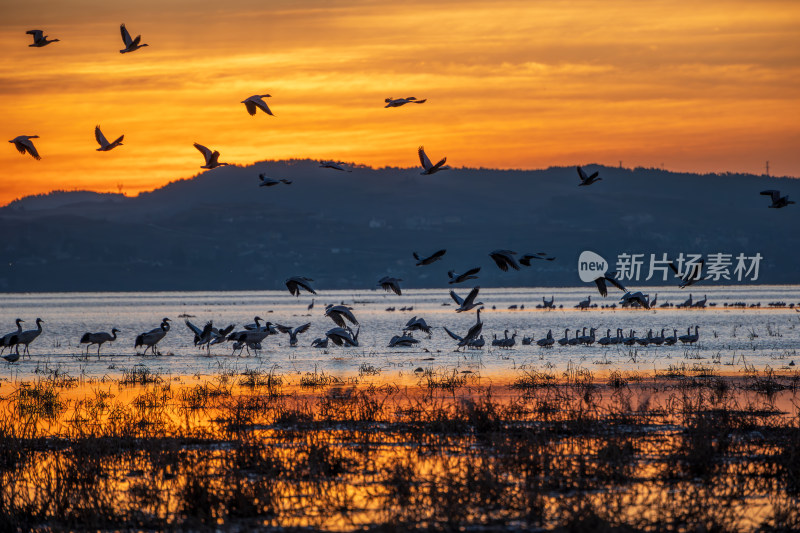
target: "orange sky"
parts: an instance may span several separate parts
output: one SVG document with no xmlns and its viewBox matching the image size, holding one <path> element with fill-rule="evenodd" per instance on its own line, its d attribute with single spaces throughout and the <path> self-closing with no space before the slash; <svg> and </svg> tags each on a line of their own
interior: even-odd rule
<svg viewBox="0 0 800 533">
<path fill-rule="evenodd" d="M 762 173 L 767 159 L 773 175 L 800 174 L 800 1 L 541 1 L 497 2 L 447 1 L 371 2 L 227 0 L 138 1 L 133 8 L 122 3 L 92 0 L 12 2 L 1 0 L 0 53 L 1 139 L 36 133 L 41 162 L 19 154 L 8 142 L 0 153 L 0 205 L 27 194 L 74 188 L 135 193 L 201 172 L 202 157 L 191 145 L 196 141 L 222 152 L 221 161 L 246 165 L 263 159 L 326 158 L 372 165 L 417 166 L 416 147 L 423 143 L 432 159 L 447 156 L 451 166 L 529 168 L 592 163 L 656 166 L 678 171 Z M 255 93 L 272 93 L 269 103 L 276 116 L 249 116 L 240 101 Z M 109 140 L 125 133 L 124 146 L 107 153 L 97 152 L 92 129 L 99 123 Z M 151 46 L 121 55 L 120 21 Z M 426 104 L 384 110 L 384 97 L 413 96 L 429 99 Z M 28 29 L 39 29 L 62 42 L 31 49 Z"/>
</svg>

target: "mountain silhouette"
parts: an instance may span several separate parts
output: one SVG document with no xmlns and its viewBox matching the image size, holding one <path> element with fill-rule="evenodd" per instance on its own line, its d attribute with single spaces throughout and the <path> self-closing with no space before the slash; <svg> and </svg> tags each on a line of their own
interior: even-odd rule
<svg viewBox="0 0 800 533">
<path fill-rule="evenodd" d="M 577 257 L 584 250 L 593 250 L 611 262 L 611 271 L 619 253 L 637 253 L 675 256 L 679 253 L 762 254 L 758 283 L 800 283 L 798 268 L 800 206 L 768 210 L 769 200 L 758 193 L 773 188 L 800 200 L 800 183 L 795 179 L 736 174 L 699 175 L 641 168 L 627 169 L 584 164 L 587 174 L 598 170 L 603 181 L 581 188 L 575 167 L 554 167 L 544 170 L 454 169 L 431 176 L 421 176 L 418 169 L 353 167 L 352 174 L 319 168 L 317 160 L 263 161 L 247 167 L 221 167 L 134 197 L 81 191 L 59 192 L 19 199 L 0 209 L 3 261 L 0 265 L 0 290 L 11 292 L 63 291 L 284 289 L 283 280 L 296 274 L 313 278 L 317 289 L 374 288 L 382 275 L 403 278 L 403 288 L 447 287 L 447 271 L 481 266 L 480 286 L 578 286 Z M 487 255 L 498 247 L 524 253 L 547 252 L 556 261 L 536 261 L 519 271 L 501 272 Z M 412 252 L 426 254 L 445 248 L 445 258 L 429 266 L 416 267 Z M 292 180 L 293 184 L 259 188 L 259 174 Z M 664 284 L 659 275 L 646 283 L 647 263 L 640 282 L 633 285 Z"/>
</svg>

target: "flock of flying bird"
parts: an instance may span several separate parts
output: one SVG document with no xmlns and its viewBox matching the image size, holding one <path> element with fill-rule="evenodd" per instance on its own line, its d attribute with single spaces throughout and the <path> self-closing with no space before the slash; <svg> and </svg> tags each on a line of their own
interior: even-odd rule
<svg viewBox="0 0 800 533">
<path fill-rule="evenodd" d="M 201 329 L 187 320 L 186 324 L 194 335 L 194 344 L 208 349 L 219 342 L 232 341 L 234 351 L 259 350 L 265 337 L 277 333 L 289 334 L 291 346 L 297 345 L 297 336 L 307 331 L 311 323 L 294 328 L 265 322 L 262 326 L 260 316 L 241 331 L 234 331 L 234 325 L 218 330 L 210 321 Z M 324 313 L 337 325 L 324 336 L 314 341 L 311 346 L 327 347 L 329 341 L 340 346 L 358 346 L 358 330 L 353 331 L 349 325 L 359 326 L 350 306 L 329 304 Z M 480 287 L 475 287 L 463 298 L 451 290 L 450 295 L 457 305 L 456 313 L 477 309 L 475 323 L 462 337 L 445 328 L 448 335 L 458 342 L 458 347 L 481 348 L 484 343 L 480 313 L 482 302 L 475 302 Z M 673 329 L 673 337 L 653 336 L 652 331 L 644 338 L 635 338 L 633 331 L 626 337 L 620 328 L 612 338 L 609 328 L 606 336 L 597 341 L 601 344 L 673 344 L 678 341 L 695 343 L 699 332 L 678 337 Z M 17 319 L 17 330 L 0 338 L 0 350 L 16 346 L 16 352 L 4 357 L 11 363 L 19 358 L 19 346 L 24 346 L 23 354 L 28 353 L 28 345 L 42 333 L 42 319 L 37 319 L 37 329 L 22 331 L 22 319 Z M 639 292 L 629 292 L 612 273 L 602 275 L 594 280 L 599 293 L 606 297 L 608 283 L 624 292 L 620 302 L 624 305 L 649 309 L 656 302 L 650 302 L 649 296 Z M 556 258 L 542 252 L 525 254 L 518 258 L 515 251 L 500 249 L 488 254 L 502 271 L 517 270 L 535 260 L 552 261 Z M 389 346 L 409 346 L 418 342 L 411 334 L 415 331 L 422 331 L 430 335 L 431 329 L 422 318 L 413 317 L 404 327 L 401 335 L 392 337 Z M 156 354 L 156 345 L 170 330 L 170 319 L 164 318 L 159 327 L 136 336 L 135 347 L 142 346 Z M 595 341 L 595 328 L 587 336 L 584 332 L 568 339 L 566 330 L 564 338 L 556 341 L 549 331 L 546 337 L 535 342 L 540 346 L 590 344 Z M 265 101 L 271 94 L 256 94 L 241 101 L 249 115 L 256 115 L 258 111 L 275 116 Z M 85 333 L 80 341 L 88 347 L 96 344 L 98 357 L 102 344 L 116 340 L 119 329 L 113 328 L 110 332 Z M 701 280 L 702 261 L 681 273 L 675 265 L 671 266 L 682 288 Z M 446 165 L 446 157 L 433 164 L 421 145 L 417 151 L 424 176 L 451 168 Z M 20 153 L 30 155 L 37 160 L 41 158 L 32 141 L 38 135 L 21 135 L 10 141 Z M 292 295 L 299 296 L 302 290 L 316 295 L 311 278 L 296 276 L 286 280 L 286 285 Z M 204 163 L 200 168 L 211 169 L 230 164 L 219 161 L 220 153 L 195 142 L 194 147 L 203 155 Z M 120 30 L 124 47 L 119 53 L 130 53 L 147 46 L 139 36 L 132 39 L 125 25 L 121 23 Z M 101 151 L 109 151 L 123 145 L 124 134 L 110 143 L 97 125 L 94 135 Z M 448 272 L 449 284 L 456 284 L 477 278 L 481 268 L 475 267 L 458 274 L 454 269 Z M 795 203 L 775 190 L 766 190 L 759 194 L 771 196 L 771 208 L 782 208 Z M 399 278 L 384 276 L 378 282 L 379 286 L 398 295 L 402 295 Z M 426 257 L 413 253 L 417 266 L 426 266 L 442 259 L 446 252 L 444 248 Z M 411 98 L 385 98 L 386 108 L 425 103 L 426 99 Z M 29 30 L 34 40 L 30 47 L 43 47 L 60 40 L 49 39 L 42 30 Z M 597 171 L 589 175 L 578 165 L 579 186 L 589 186 L 602 180 Z M 271 187 L 281 184 L 290 185 L 292 181 L 285 179 L 274 179 L 260 173 L 260 187 Z M 334 161 L 323 161 L 319 166 L 345 172 L 353 172 L 345 163 Z M 504 339 L 493 339 L 494 346 L 509 347 L 514 345 L 516 333 L 509 337 L 507 331 Z M 589 306 L 590 297 L 576 307 Z M 534 341 L 525 337 L 523 345 Z"/>
</svg>

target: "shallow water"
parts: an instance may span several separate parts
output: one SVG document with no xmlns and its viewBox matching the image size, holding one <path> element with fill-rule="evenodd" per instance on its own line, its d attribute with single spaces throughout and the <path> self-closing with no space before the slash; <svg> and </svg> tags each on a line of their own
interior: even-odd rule
<svg viewBox="0 0 800 533">
<path fill-rule="evenodd" d="M 359 368 L 365 364 L 381 370 L 379 379 L 390 380 L 409 378 L 418 367 L 475 372 L 488 379 L 508 377 L 522 369 L 543 368 L 568 369 L 578 365 L 593 371 L 622 370 L 654 371 L 680 365 L 702 364 L 722 373 L 740 371 L 745 367 L 785 369 L 792 360 L 800 365 L 800 314 L 791 308 L 768 308 L 770 302 L 800 303 L 800 286 L 707 286 L 691 292 L 696 301 L 706 295 L 713 306 L 701 309 L 616 310 L 597 308 L 582 312 L 573 307 L 589 295 L 601 306 L 618 302 L 616 292 L 604 299 L 586 287 L 549 289 L 482 289 L 478 298 L 486 307 L 481 316 L 488 345 L 493 334 L 518 333 L 516 346 L 510 350 L 494 348 L 458 352 L 442 326 L 462 335 L 475 322 L 475 313 L 456 313 L 447 289 L 406 290 L 401 297 L 379 291 L 326 291 L 315 297 L 315 307 L 307 311 L 312 296 L 292 297 L 287 292 L 266 291 L 232 292 L 92 293 L 4 294 L 0 318 L 2 333 L 14 330 L 14 318 L 24 318 L 23 330 L 34 327 L 36 316 L 44 319 L 44 333 L 30 346 L 31 357 L 10 365 L 0 364 L 0 377 L 29 380 L 45 367 L 78 376 L 115 376 L 140 363 L 158 373 L 179 376 L 216 374 L 223 370 L 268 369 L 287 375 L 318 371 L 345 379 L 359 375 Z M 258 355 L 233 356 L 229 342 L 213 347 L 210 356 L 193 346 L 193 335 L 184 323 L 184 315 L 201 328 L 208 319 L 221 328 L 234 322 L 238 329 L 258 315 L 272 322 L 295 327 L 309 321 L 312 328 L 301 336 L 298 347 L 288 347 L 288 335 L 269 336 Z M 598 340 L 609 329 L 635 330 L 637 336 L 677 329 L 679 336 L 698 324 L 701 338 L 695 347 L 677 346 L 559 346 L 549 349 L 521 345 L 523 335 L 541 339 L 551 328 L 556 339 L 562 338 L 565 329 L 597 328 Z M 311 341 L 335 326 L 324 314 L 325 303 L 351 304 L 361 325 L 358 348 L 333 347 L 323 350 L 310 347 Z M 424 334 L 414 334 L 421 342 L 413 348 L 386 348 L 390 340 L 412 316 L 422 316 L 435 329 L 430 339 Z M 138 356 L 133 345 L 137 334 L 158 327 L 162 316 L 172 319 L 172 329 L 158 346 L 162 356 Z M 113 326 L 122 330 L 117 341 L 104 345 L 100 356 L 83 357 L 79 338 L 87 331 L 109 331 Z M 649 290 L 650 295 L 658 294 L 658 303 L 682 303 L 690 293 L 670 286 Z M 550 311 L 535 308 L 546 297 L 554 296 L 558 309 Z M 762 305 L 759 309 L 724 307 L 735 302 Z M 413 306 L 413 311 L 398 311 L 403 306 Z M 457 289 L 458 294 L 466 295 L 468 288 Z M 525 306 L 511 311 L 510 305 Z"/>
</svg>

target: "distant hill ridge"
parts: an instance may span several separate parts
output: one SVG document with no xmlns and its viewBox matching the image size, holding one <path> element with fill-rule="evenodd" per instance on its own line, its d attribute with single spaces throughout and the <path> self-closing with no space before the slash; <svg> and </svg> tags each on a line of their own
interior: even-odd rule
<svg viewBox="0 0 800 533">
<path fill-rule="evenodd" d="M 662 254 L 695 253 L 762 254 L 758 283 L 800 283 L 798 264 L 800 205 L 768 210 L 769 199 L 758 192 L 773 188 L 800 200 L 800 182 L 796 179 L 737 174 L 693 174 L 641 168 L 629 169 L 586 164 L 587 172 L 600 171 L 601 182 L 581 188 L 575 167 L 554 167 L 543 170 L 454 169 L 423 177 L 418 169 L 354 167 L 352 174 L 321 168 L 316 160 L 263 161 L 247 167 L 220 167 L 133 197 L 83 191 L 63 191 L 19 199 L 0 209 L 3 261 L 0 267 L 0 291 L 281 289 L 285 278 L 296 274 L 311 277 L 320 289 L 372 288 L 384 274 L 402 278 L 405 287 L 447 287 L 447 271 L 481 266 L 480 286 L 578 286 L 577 257 L 585 249 L 595 251 L 613 263 L 620 253 Z M 501 272 L 487 255 L 499 247 L 523 253 L 544 251 L 557 257 L 556 262 L 537 261 L 519 271 Z M 442 261 L 417 268 L 411 252 L 429 253 L 441 248 L 449 250 Z M 259 188 L 258 173 L 292 180 L 293 184 Z"/>
</svg>

